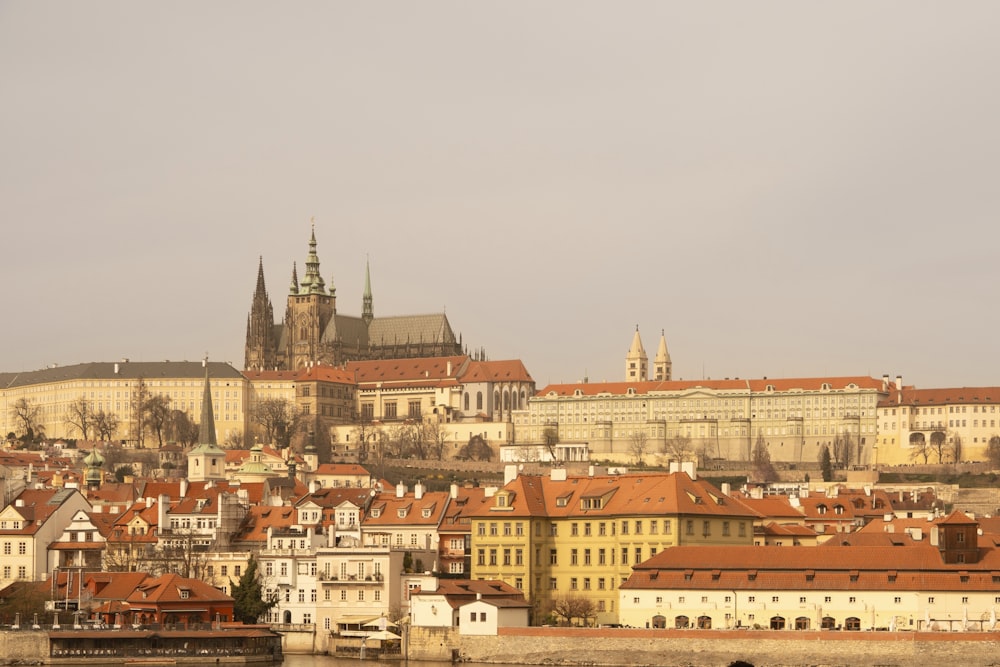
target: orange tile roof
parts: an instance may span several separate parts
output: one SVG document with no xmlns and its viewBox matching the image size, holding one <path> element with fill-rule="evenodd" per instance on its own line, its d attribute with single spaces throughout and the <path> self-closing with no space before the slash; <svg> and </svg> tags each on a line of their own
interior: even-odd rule
<svg viewBox="0 0 1000 667">
<path fill-rule="evenodd" d="M 552 480 L 550 476 L 521 475 L 503 488 L 511 493 L 510 509 L 495 510 L 495 503 L 484 503 L 476 513 L 475 517 L 520 516 L 579 517 L 623 516 L 656 514 L 741 517 L 758 518 L 758 514 L 739 500 L 726 495 L 703 479 L 694 480 L 685 473 L 633 473 L 622 475 L 569 476 L 565 481 Z M 580 500 L 585 498 L 600 499 L 600 508 L 582 509 Z"/>
<path fill-rule="evenodd" d="M 345 369 L 323 365 L 316 365 L 303 368 L 297 372 L 294 379 L 299 382 L 316 381 L 327 382 L 352 385 L 356 384 L 354 373 Z"/>
<path fill-rule="evenodd" d="M 516 360 L 482 361 L 471 361 L 458 379 L 463 383 L 490 382 L 529 382 L 533 381 L 522 361 Z"/>
<path fill-rule="evenodd" d="M 401 526 L 418 526 L 433 527 L 440 525 L 451 496 L 446 492 L 425 492 L 419 500 L 411 491 L 400 498 L 392 491 L 377 494 L 372 500 L 369 513 L 363 521 L 363 527 L 370 528 Z M 404 511 L 404 517 L 399 516 L 400 511 Z M 428 516 L 424 516 L 425 510 L 429 512 Z"/>
<path fill-rule="evenodd" d="M 469 356 L 461 356 L 360 361 L 349 362 L 346 366 L 346 370 L 354 374 L 359 386 L 381 382 L 394 385 L 417 382 L 423 383 L 434 381 L 455 384 L 464 366 L 469 360 Z"/>
<path fill-rule="evenodd" d="M 892 407 L 898 405 L 904 405 L 913 407 L 964 404 L 995 404 L 1000 403 L 1000 387 L 971 387 L 920 389 L 906 387 L 900 394 L 894 393 L 878 403 L 878 407 Z"/>
</svg>

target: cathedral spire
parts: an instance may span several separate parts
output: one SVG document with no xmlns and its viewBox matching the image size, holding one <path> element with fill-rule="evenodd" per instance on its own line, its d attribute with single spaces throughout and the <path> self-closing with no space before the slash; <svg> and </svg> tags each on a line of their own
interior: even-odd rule
<svg viewBox="0 0 1000 667">
<path fill-rule="evenodd" d="M 373 301 L 370 277 L 370 262 L 366 257 L 366 265 L 365 284 L 363 296 L 363 304 L 362 319 L 365 323 L 367 327 L 370 325 L 374 318 L 373 307 Z"/>
<path fill-rule="evenodd" d="M 212 397 L 209 379 L 209 370 L 207 356 L 204 361 L 205 371 L 205 379 L 202 403 L 202 411 L 199 432 L 199 444 L 208 444 L 217 446 L 217 442 Z"/>
<path fill-rule="evenodd" d="M 315 234 L 315 224 L 313 219 L 312 224 L 312 231 L 309 243 L 309 253 L 306 264 L 306 274 L 302 282 L 303 291 L 310 294 L 321 294 L 325 293 L 325 284 L 320 274 L 319 267 L 320 263 L 316 249 L 317 245 Z"/>
<path fill-rule="evenodd" d="M 266 291 L 263 268 L 262 255 L 259 258 L 259 262 L 257 280 L 255 292 L 255 298 L 262 296 L 266 298 Z"/>
<path fill-rule="evenodd" d="M 295 262 L 293 262 L 293 268 L 290 287 L 290 294 L 295 295 L 299 293 L 299 283 L 297 275 L 297 267 Z"/>
</svg>

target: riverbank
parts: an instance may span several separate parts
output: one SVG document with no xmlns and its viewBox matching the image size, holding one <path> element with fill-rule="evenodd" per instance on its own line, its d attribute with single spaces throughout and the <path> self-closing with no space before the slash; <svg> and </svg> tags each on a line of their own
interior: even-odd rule
<svg viewBox="0 0 1000 667">
<path fill-rule="evenodd" d="M 886 632 L 772 631 L 661 630 L 612 628 L 532 628 L 503 628 L 498 636 L 461 636 L 449 628 L 412 628 L 409 640 L 409 659 L 414 660 L 453 660 L 499 664 L 580 665 L 643 665 L 697 667 L 718 667 L 736 660 L 744 660 L 758 667 L 824 666 L 883 667 L 923 664 L 960 664 L 964 667 L 989 667 L 996 664 L 1000 643 L 1000 633 Z"/>
</svg>

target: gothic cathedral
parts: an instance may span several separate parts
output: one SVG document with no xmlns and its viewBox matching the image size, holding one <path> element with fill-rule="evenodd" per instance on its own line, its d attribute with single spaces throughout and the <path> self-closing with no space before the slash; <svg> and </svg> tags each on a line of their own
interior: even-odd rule
<svg viewBox="0 0 1000 667">
<path fill-rule="evenodd" d="M 463 354 L 461 339 L 457 340 L 445 313 L 375 318 L 369 268 L 367 264 L 361 317 L 337 313 L 335 289 L 331 278 L 329 290 L 320 274 L 314 228 L 310 240 L 305 276 L 299 281 L 294 263 L 284 319 L 281 323 L 275 323 L 272 305 L 265 286 L 262 257 L 259 263 L 256 288 L 247 322 L 244 369 L 249 370 L 296 370 L 313 363 L 339 365 L 349 361 L 379 359 L 446 356 Z"/>
</svg>

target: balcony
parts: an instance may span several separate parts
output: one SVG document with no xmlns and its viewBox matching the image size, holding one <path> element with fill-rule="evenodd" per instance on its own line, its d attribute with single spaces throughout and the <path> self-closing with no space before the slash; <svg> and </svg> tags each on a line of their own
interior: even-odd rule
<svg viewBox="0 0 1000 667">
<path fill-rule="evenodd" d="M 334 583 L 341 584 L 374 584 L 381 583 L 384 577 L 380 572 L 372 575 L 367 575 L 362 577 L 357 575 L 347 575 L 345 578 L 338 575 L 327 575 L 324 573 L 317 574 L 317 580 L 325 584 L 330 584 Z"/>
</svg>

